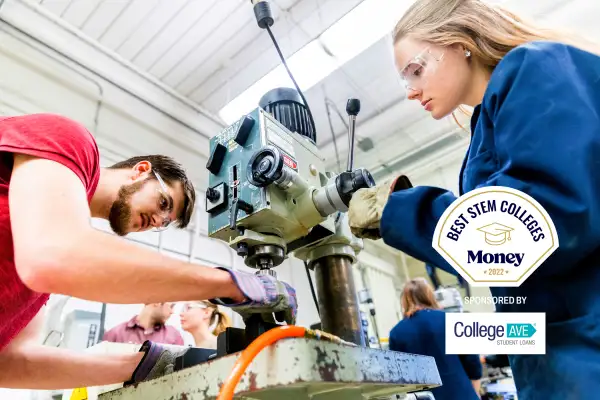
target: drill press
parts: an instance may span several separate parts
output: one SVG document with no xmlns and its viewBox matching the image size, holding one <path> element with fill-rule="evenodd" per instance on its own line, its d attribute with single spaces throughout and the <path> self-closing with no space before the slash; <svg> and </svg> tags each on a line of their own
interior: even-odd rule
<svg viewBox="0 0 600 400">
<path fill-rule="evenodd" d="M 351 235 L 347 225 L 345 213 L 353 193 L 359 189 L 372 186 L 374 182 L 369 172 L 363 169 L 352 170 L 351 162 L 347 171 L 334 175 L 325 171 L 323 161 L 315 144 L 316 136 L 307 112 L 297 91 L 287 88 L 278 88 L 267 93 L 261 100 L 257 109 L 240 119 L 211 140 L 211 152 L 207 167 L 210 172 L 209 185 L 206 194 L 206 210 L 209 214 L 209 236 L 225 241 L 243 257 L 247 266 L 257 269 L 257 273 L 276 275 L 274 268 L 279 265 L 291 254 L 304 261 L 316 272 L 323 328 L 343 339 L 360 345 L 364 344 L 360 320 L 359 309 L 350 268 L 363 243 Z M 353 119 L 358 113 L 360 105 L 358 100 L 350 99 L 347 107 Z"/>
</svg>

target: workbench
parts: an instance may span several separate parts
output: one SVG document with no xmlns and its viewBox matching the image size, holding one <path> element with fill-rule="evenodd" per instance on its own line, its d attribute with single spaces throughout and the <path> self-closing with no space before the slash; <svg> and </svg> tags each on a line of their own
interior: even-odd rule
<svg viewBox="0 0 600 400">
<path fill-rule="evenodd" d="M 309 399 L 314 400 L 340 400 L 391 399 L 393 395 L 425 390 L 441 385 L 441 380 L 433 357 L 350 346 L 302 338 L 282 339 L 259 353 L 244 374 L 236 389 L 236 399 L 277 400 Z M 215 399 L 223 382 L 229 375 L 240 353 L 235 353 L 133 386 L 99 394 L 98 400 L 204 400 Z"/>
</svg>

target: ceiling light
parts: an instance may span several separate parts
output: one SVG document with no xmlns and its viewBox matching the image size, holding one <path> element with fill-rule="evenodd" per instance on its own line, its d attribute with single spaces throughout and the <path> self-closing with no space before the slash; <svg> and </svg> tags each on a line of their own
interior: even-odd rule
<svg viewBox="0 0 600 400">
<path fill-rule="evenodd" d="M 302 92 L 313 86 L 337 68 L 335 61 L 326 53 L 318 41 L 312 41 L 297 52 L 286 61 Z M 242 116 L 258 106 L 258 102 L 263 95 L 270 90 L 279 87 L 294 87 L 283 65 L 280 65 L 250 87 L 225 106 L 219 113 L 220 116 L 226 123 L 231 124 Z"/>
<path fill-rule="evenodd" d="M 324 32 L 320 36 L 319 40 L 335 57 L 340 67 L 345 63 L 349 61 L 366 50 L 383 37 L 391 34 L 395 25 L 412 4 L 414 0 L 365 0 Z"/>
<path fill-rule="evenodd" d="M 288 58 L 287 63 L 301 90 L 306 91 L 312 87 L 349 61 L 367 49 L 383 37 L 391 32 L 394 25 L 412 4 L 413 0 L 365 0 L 357 6 L 325 31 L 316 39 L 312 41 Z M 281 64 L 229 103 L 219 113 L 220 117 L 228 124 L 232 123 L 243 115 L 256 108 L 261 97 L 270 90 L 277 87 L 294 87 L 283 65 Z"/>
</svg>

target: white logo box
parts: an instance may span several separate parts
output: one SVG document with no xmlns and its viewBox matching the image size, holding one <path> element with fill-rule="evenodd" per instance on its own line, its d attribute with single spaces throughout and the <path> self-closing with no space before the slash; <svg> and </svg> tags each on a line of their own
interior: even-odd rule
<svg viewBox="0 0 600 400">
<path fill-rule="evenodd" d="M 546 354 L 546 320 L 545 313 L 447 313 L 445 331 L 446 354 Z"/>
</svg>

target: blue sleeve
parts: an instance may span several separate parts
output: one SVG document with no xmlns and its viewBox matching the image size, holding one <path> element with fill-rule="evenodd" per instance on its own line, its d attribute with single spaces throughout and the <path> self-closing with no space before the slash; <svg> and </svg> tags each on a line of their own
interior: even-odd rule
<svg viewBox="0 0 600 400">
<path fill-rule="evenodd" d="M 492 76 L 483 101 L 479 124 L 485 117 L 493 128 L 494 152 L 498 169 L 485 181 L 478 184 L 477 188 L 487 186 L 506 186 L 527 193 L 539 202 L 550 215 L 558 232 L 559 248 L 535 274 L 552 274 L 568 265 L 575 265 L 591 253 L 600 243 L 600 58 L 562 44 L 537 42 L 516 48 L 503 59 Z M 381 232 L 386 243 L 415 257 L 451 272 L 452 267 L 430 246 L 437 221 L 455 198 L 451 193 L 441 189 L 426 187 L 418 187 L 391 195 L 382 217 Z"/>
<path fill-rule="evenodd" d="M 432 246 L 432 240 L 437 222 L 447 208 L 457 198 L 449 191 L 439 188 L 424 186 L 419 186 L 412 188 L 392 193 L 384 209 L 380 224 L 381 235 L 386 244 L 404 252 L 428 264 L 434 265 L 454 275 L 459 275 L 454 269 Z"/>
<path fill-rule="evenodd" d="M 466 373 L 470 380 L 478 380 L 482 378 L 483 372 L 483 368 L 478 355 L 474 355 L 468 354 L 470 355 L 459 355 L 459 358 L 464 369 Z"/>
<path fill-rule="evenodd" d="M 403 341 L 402 342 L 401 337 L 403 335 L 399 335 L 396 329 L 392 329 L 390 333 L 389 340 L 389 350 L 394 351 L 403 352 L 407 352 L 407 347 Z"/>
</svg>

